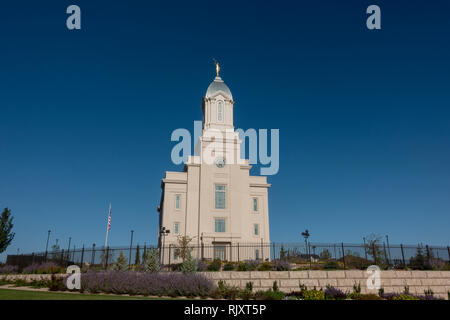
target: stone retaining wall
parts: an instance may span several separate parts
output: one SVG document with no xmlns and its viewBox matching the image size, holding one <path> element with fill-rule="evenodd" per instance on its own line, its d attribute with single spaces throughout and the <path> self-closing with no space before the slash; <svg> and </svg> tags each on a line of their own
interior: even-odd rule
<svg viewBox="0 0 450 320">
<path fill-rule="evenodd" d="M 253 282 L 254 290 L 265 290 L 272 287 L 274 281 L 277 281 L 280 290 L 287 292 L 299 290 L 299 284 L 305 285 L 309 288 L 325 288 L 328 284 L 338 288 L 344 291 L 352 291 L 354 283 L 360 284 L 362 293 L 373 293 L 377 294 L 378 290 L 369 290 L 366 285 L 368 274 L 364 271 L 352 270 L 350 271 L 257 271 L 243 272 L 233 271 L 211 272 L 200 273 L 211 279 L 216 283 L 221 280 L 228 284 L 238 286 L 244 289 L 247 282 Z M 424 294 L 425 290 L 431 289 L 435 295 L 448 299 L 447 293 L 450 291 L 450 271 L 381 271 L 381 285 L 384 289 L 385 293 L 392 292 L 403 292 L 406 285 L 409 286 L 410 293 L 417 294 Z M 0 275 L 0 278 L 6 277 L 9 280 L 21 279 L 28 281 L 46 279 L 50 279 L 52 275 L 26 274 L 20 274 L 18 275 Z"/>
<path fill-rule="evenodd" d="M 328 285 L 336 287 L 344 291 L 352 291 L 355 283 L 360 284 L 362 293 L 373 293 L 377 294 L 378 290 L 369 290 L 366 285 L 368 274 L 364 271 L 354 270 L 349 271 L 264 271 L 238 272 L 234 271 L 210 272 L 205 272 L 202 274 L 216 282 L 222 279 L 225 283 L 245 288 L 246 283 L 251 281 L 255 290 L 272 288 L 274 281 L 277 281 L 280 290 L 287 292 L 299 290 L 299 284 L 305 285 L 310 289 L 314 287 L 319 288 L 324 288 Z M 385 293 L 392 292 L 403 292 L 405 287 L 408 286 L 410 293 L 423 295 L 425 290 L 431 289 L 435 295 L 448 299 L 447 291 L 450 292 L 450 271 L 381 271 L 381 285 Z"/>
</svg>

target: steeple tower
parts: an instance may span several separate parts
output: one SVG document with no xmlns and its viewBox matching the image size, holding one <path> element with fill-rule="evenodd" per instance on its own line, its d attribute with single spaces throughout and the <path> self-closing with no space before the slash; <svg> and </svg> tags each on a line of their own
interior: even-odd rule
<svg viewBox="0 0 450 320">
<path fill-rule="evenodd" d="M 230 90 L 228 87 L 219 75 L 220 69 L 219 63 L 215 60 L 214 60 L 216 68 L 216 76 L 212 83 L 208 87 L 206 94 L 202 101 L 203 121 L 203 129 L 215 128 L 221 130 L 230 129 L 234 129 L 233 122 L 233 113 L 234 101 Z"/>
</svg>

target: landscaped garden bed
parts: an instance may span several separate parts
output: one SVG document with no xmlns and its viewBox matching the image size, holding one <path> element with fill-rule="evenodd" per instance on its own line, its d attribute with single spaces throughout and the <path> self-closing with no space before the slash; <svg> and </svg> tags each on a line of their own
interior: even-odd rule
<svg viewBox="0 0 450 320">
<path fill-rule="evenodd" d="M 234 300 L 238 299 L 249 300 L 443 300 L 434 296 L 433 291 L 425 291 L 423 295 L 410 294 L 407 286 L 402 293 L 385 293 L 381 288 L 377 294 L 362 294 L 360 286 L 354 285 L 352 292 L 345 292 L 332 286 L 328 286 L 324 289 L 309 288 L 300 284 L 298 290 L 286 293 L 279 290 L 277 281 L 273 282 L 272 288 L 265 290 L 253 290 L 253 284 L 250 280 L 243 289 L 236 286 L 229 285 L 222 281 L 215 285 L 213 281 L 200 274 L 166 273 L 157 273 L 126 271 L 118 271 L 96 272 L 91 271 L 81 275 L 81 289 L 72 291 L 82 293 L 96 294 L 101 293 L 119 295 L 169 297 L 175 297 L 225 299 Z M 11 285 L 18 287 L 47 288 L 51 291 L 69 291 L 66 286 L 67 276 L 52 275 L 50 280 L 46 279 L 34 280 L 29 282 L 22 279 L 8 280 L 4 277 L 0 279 L 0 286 Z"/>
</svg>

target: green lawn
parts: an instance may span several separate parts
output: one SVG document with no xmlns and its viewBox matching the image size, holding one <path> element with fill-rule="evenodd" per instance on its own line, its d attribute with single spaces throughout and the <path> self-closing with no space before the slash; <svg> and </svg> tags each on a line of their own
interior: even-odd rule
<svg viewBox="0 0 450 320">
<path fill-rule="evenodd" d="M 4 289 L 0 289 L 0 300 L 161 300 L 157 298 L 135 297 L 128 296 L 108 295 L 86 294 L 67 293 L 57 292 L 50 292 L 28 291 L 24 290 Z"/>
</svg>

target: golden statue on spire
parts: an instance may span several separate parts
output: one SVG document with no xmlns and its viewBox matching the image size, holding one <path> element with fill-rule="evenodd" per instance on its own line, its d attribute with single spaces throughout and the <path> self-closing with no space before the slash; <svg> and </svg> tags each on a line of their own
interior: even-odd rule
<svg viewBox="0 0 450 320">
<path fill-rule="evenodd" d="M 213 58 L 215 65 L 216 69 L 216 73 L 217 77 L 219 77 L 220 67 L 219 63 L 217 62 L 215 58 Z"/>
</svg>

